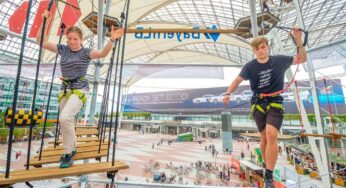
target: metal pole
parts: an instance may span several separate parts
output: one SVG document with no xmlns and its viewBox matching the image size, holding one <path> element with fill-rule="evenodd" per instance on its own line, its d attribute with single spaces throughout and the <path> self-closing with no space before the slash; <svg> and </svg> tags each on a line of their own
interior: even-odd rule
<svg viewBox="0 0 346 188">
<path fill-rule="evenodd" d="M 321 178 L 324 185 L 324 187 L 333 187 L 331 180 L 331 176 L 329 172 L 329 166 L 328 157 L 327 153 L 328 153 L 326 144 L 325 143 L 325 139 L 321 138 L 317 138 L 313 139 L 309 136 L 309 142 L 311 146 L 319 171 L 320 174 L 328 174 L 328 177 L 322 176 Z M 308 55 L 308 60 L 307 64 L 309 76 L 310 83 L 311 87 L 316 89 L 312 89 L 313 101 L 314 109 L 316 116 L 317 129 L 319 134 L 323 134 L 324 133 L 322 125 L 321 118 L 320 107 L 317 94 L 315 76 L 311 60 Z M 301 11 L 299 0 L 293 0 L 294 3 L 296 11 L 297 21 L 299 25 L 302 29 L 305 29 L 305 27 Z M 316 144 L 316 140 L 320 140 L 320 145 L 321 147 L 319 153 L 316 146 Z M 300 107 L 304 108 L 303 103 Z M 310 127 L 310 123 L 308 126 Z M 306 114 L 303 115 L 306 116 Z M 316 147 L 316 149 L 312 149 L 315 148 Z M 317 161 L 320 160 L 322 161 Z"/>
<path fill-rule="evenodd" d="M 256 8 L 255 3 L 256 3 L 255 0 L 249 0 L 249 4 L 250 12 L 251 23 L 253 38 L 259 37 L 258 36 L 257 20 Z"/>
<path fill-rule="evenodd" d="M 89 123 L 93 124 L 93 117 L 95 113 L 96 104 L 97 100 L 98 86 L 99 85 L 100 73 L 101 61 L 99 58 L 95 64 L 94 80 L 92 96 L 90 108 L 89 117 Z M 98 24 L 97 28 L 98 40 L 98 49 L 102 49 L 103 45 L 103 18 L 104 20 L 103 11 L 103 3 L 105 3 L 101 0 L 99 0 L 98 7 Z"/>
</svg>

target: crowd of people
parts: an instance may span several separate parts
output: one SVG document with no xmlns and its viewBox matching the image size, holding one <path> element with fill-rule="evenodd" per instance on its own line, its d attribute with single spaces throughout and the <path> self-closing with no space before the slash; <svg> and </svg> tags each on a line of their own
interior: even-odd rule
<svg viewBox="0 0 346 188">
<path fill-rule="evenodd" d="M 307 169 L 310 171 L 318 171 L 315 160 L 312 154 L 313 153 L 306 153 L 300 152 L 296 150 L 292 150 L 292 148 L 290 147 L 286 147 L 286 151 L 287 157 L 289 161 L 293 161 L 295 166 L 299 168 Z"/>
<path fill-rule="evenodd" d="M 144 170 L 146 174 L 148 173 L 152 178 L 152 180 L 149 178 L 145 181 L 153 183 L 174 184 L 190 184 L 192 183 L 196 185 L 229 185 L 229 181 L 231 180 L 231 174 L 236 172 L 232 170 L 230 163 L 220 164 L 210 161 L 202 161 L 200 160 L 193 163 L 187 164 L 174 164 L 173 162 L 165 163 L 161 163 L 152 159 L 145 165 Z M 205 147 L 205 151 L 211 153 L 216 158 L 218 154 L 215 145 L 209 145 Z M 153 143 L 153 148 L 158 147 L 162 144 L 159 142 L 157 143 Z"/>
<path fill-rule="evenodd" d="M 285 148 L 288 161 L 290 161 L 296 168 L 297 169 L 302 169 L 308 173 L 305 174 L 309 174 L 313 172 L 318 173 L 318 168 L 316 164 L 315 159 L 312 153 L 310 152 L 303 152 L 293 148 L 289 146 L 286 146 Z M 345 181 L 346 181 L 346 165 L 340 164 L 339 162 L 331 161 L 330 164 L 330 171 L 333 172 L 332 175 L 333 178 L 339 178 Z M 337 156 L 337 157 L 341 158 L 341 155 L 338 151 Z"/>
<path fill-rule="evenodd" d="M 211 152 L 211 153 L 213 157 L 217 157 L 218 153 L 218 152 L 215 147 L 215 145 L 208 145 L 210 146 L 205 146 L 205 151 L 207 151 Z"/>
</svg>

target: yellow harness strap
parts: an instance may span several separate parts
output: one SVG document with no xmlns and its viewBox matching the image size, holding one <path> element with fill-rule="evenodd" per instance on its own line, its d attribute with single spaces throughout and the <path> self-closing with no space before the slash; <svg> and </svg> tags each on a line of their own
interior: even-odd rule
<svg viewBox="0 0 346 188">
<path fill-rule="evenodd" d="M 71 95 L 74 94 L 78 96 L 80 100 L 81 99 L 84 105 L 87 101 L 87 97 L 86 99 L 85 93 L 84 93 L 80 90 L 76 89 L 72 89 L 72 90 L 68 92 L 67 91 L 66 95 L 64 91 L 61 91 L 58 95 L 58 102 L 60 102 L 65 96 L 67 100 L 68 100 Z"/>
<path fill-rule="evenodd" d="M 277 103 L 269 103 L 265 108 L 265 110 L 261 105 L 255 104 L 254 103 L 251 107 L 251 112 L 253 112 L 255 108 L 259 111 L 264 114 L 268 111 L 269 111 L 271 107 L 280 109 L 284 110 L 283 104 Z"/>
<path fill-rule="evenodd" d="M 283 104 L 279 103 L 271 102 L 269 102 L 265 107 L 264 109 L 261 105 L 257 104 L 253 104 L 251 107 L 251 112 L 253 112 L 255 108 L 259 111 L 264 114 L 268 111 L 269 111 L 271 107 L 280 109 L 284 110 Z M 262 96 L 258 96 L 259 99 L 263 99 L 263 97 Z M 270 97 L 275 97 L 279 95 L 274 95 Z"/>
</svg>

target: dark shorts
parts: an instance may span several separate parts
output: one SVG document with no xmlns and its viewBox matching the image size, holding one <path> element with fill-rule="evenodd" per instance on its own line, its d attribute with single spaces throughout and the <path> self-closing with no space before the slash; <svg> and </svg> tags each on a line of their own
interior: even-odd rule
<svg viewBox="0 0 346 188">
<path fill-rule="evenodd" d="M 279 131 L 282 125 L 284 115 L 283 117 L 283 113 L 284 114 L 282 109 L 280 109 L 272 107 L 265 113 L 267 114 L 264 114 L 255 108 L 252 113 L 252 115 L 255 121 L 258 128 L 259 132 L 262 132 L 265 128 L 267 123 L 268 124 L 272 125 Z"/>
</svg>

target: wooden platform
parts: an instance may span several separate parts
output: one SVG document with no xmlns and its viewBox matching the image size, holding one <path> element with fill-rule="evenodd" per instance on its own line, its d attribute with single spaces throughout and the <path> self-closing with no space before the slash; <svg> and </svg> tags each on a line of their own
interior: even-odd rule
<svg viewBox="0 0 346 188">
<path fill-rule="evenodd" d="M 42 157 L 45 158 L 45 157 L 60 156 L 63 154 L 63 150 L 61 149 L 58 149 L 56 150 L 45 151 L 45 149 L 42 153 Z M 86 147 L 77 148 L 77 153 L 82 153 L 96 151 L 96 153 L 99 149 L 99 147 L 97 144 L 96 146 L 92 146 Z M 102 144 L 101 147 L 101 152 L 102 150 L 106 150 L 108 149 L 108 145 L 106 144 Z M 39 156 L 39 154 L 38 154 L 34 156 L 34 158 L 38 158 Z"/>
<path fill-rule="evenodd" d="M 74 161 L 79 160 L 90 159 L 102 157 L 107 155 L 107 150 L 101 150 L 100 154 L 99 155 L 98 151 L 92 151 L 88 152 L 80 153 L 77 152 L 73 158 Z M 60 162 L 60 159 L 61 155 L 57 155 L 55 156 L 45 157 L 40 160 L 37 159 L 39 158 L 34 158 L 30 160 L 30 166 L 40 166 L 45 164 L 58 163 Z"/>
<path fill-rule="evenodd" d="M 85 138 L 77 138 L 77 142 L 92 142 L 99 141 L 99 138 L 97 137 L 87 137 Z M 59 144 L 63 143 L 62 142 L 62 139 L 60 139 L 56 142 Z M 54 144 L 54 140 L 50 141 L 47 143 L 51 144 Z"/>
<path fill-rule="evenodd" d="M 98 13 L 96 12 L 91 12 L 82 20 L 86 27 L 87 27 L 96 35 L 97 35 L 97 31 Z M 111 28 L 112 24 L 115 27 L 119 27 L 120 23 L 117 18 L 105 15 L 104 16 L 104 27 L 109 28 Z M 106 32 L 106 36 L 110 36 L 110 34 L 107 30 Z"/>
<path fill-rule="evenodd" d="M 97 146 L 99 145 L 99 141 L 92 141 L 94 142 L 82 143 L 77 144 L 76 148 L 78 149 L 81 148 L 86 147 Z M 63 148 L 63 146 L 56 146 L 54 149 L 54 146 L 49 146 L 45 148 L 44 147 L 44 151 L 60 150 L 64 149 Z M 106 145 L 108 144 L 108 140 L 105 140 L 104 144 L 103 142 L 102 145 Z"/>
<path fill-rule="evenodd" d="M 95 173 L 108 172 L 117 171 L 123 169 L 127 169 L 130 167 L 122 161 L 116 161 L 113 167 L 111 162 L 102 162 L 83 164 L 76 164 L 69 168 L 64 168 L 64 169 L 57 167 L 42 168 L 26 170 L 20 170 L 12 171 L 9 178 L 5 178 L 5 174 L 0 174 L 0 187 L 5 187 L 6 185 L 10 185 L 23 182 L 27 182 L 40 180 L 60 178 L 68 176 L 78 176 L 82 175 Z"/>
<path fill-rule="evenodd" d="M 285 135 L 278 134 L 278 139 L 281 140 L 289 140 L 297 138 L 299 136 Z M 258 138 L 258 139 L 260 138 L 260 134 L 258 133 L 241 133 L 241 137 L 242 136 L 253 138 Z"/>
<path fill-rule="evenodd" d="M 280 20 L 279 18 L 272 14 L 268 12 L 262 12 L 257 14 L 257 25 L 259 25 L 258 30 L 258 35 L 260 36 L 269 33 L 272 28 L 277 25 Z M 254 37 L 253 36 L 251 30 L 252 25 L 251 24 L 251 20 L 250 16 L 248 16 L 238 20 L 237 24 L 235 25 L 235 29 L 248 29 L 249 32 L 243 32 L 245 33 L 236 34 L 246 39 Z M 266 23 L 270 24 L 270 27 L 266 27 L 262 28 L 261 25 L 262 23 Z"/>
</svg>

